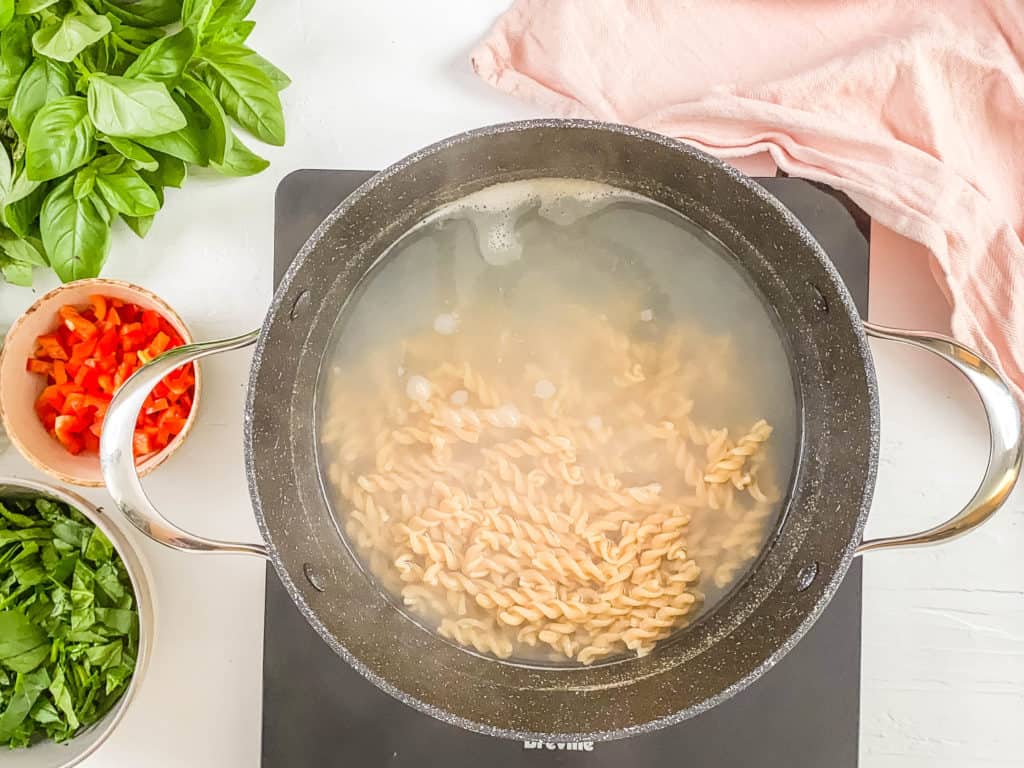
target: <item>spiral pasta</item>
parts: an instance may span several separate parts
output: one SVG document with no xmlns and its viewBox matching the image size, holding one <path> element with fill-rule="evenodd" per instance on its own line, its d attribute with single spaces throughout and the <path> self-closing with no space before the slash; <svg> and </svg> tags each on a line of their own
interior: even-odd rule
<svg viewBox="0 0 1024 768">
<path fill-rule="evenodd" d="M 579 353 L 578 359 L 525 360 L 514 376 L 509 362 L 467 339 L 432 344 L 428 335 L 402 341 L 402 367 L 397 373 L 388 356 L 336 376 L 328 386 L 321 438 L 329 485 L 338 498 L 346 536 L 381 584 L 453 642 L 500 658 L 523 656 L 590 663 L 628 652 L 642 656 L 695 617 L 705 599 L 703 590 L 731 585 L 760 551 L 777 502 L 771 446 L 772 427 L 762 418 L 737 431 L 698 422 L 702 390 L 712 381 L 716 398 L 728 389 L 734 364 L 728 339 L 712 339 L 688 327 L 670 327 L 641 341 L 581 307 L 567 307 L 562 334 Z M 585 360 L 586 377 L 572 365 Z"/>
</svg>

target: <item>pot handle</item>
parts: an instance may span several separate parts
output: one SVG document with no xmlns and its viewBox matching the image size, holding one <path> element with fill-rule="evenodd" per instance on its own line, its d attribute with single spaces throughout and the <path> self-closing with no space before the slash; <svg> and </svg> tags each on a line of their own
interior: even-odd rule
<svg viewBox="0 0 1024 768">
<path fill-rule="evenodd" d="M 925 531 L 901 536 L 887 537 L 863 541 L 856 551 L 857 556 L 875 550 L 933 545 L 966 534 L 985 521 L 1004 503 L 1020 475 L 1023 457 L 1021 412 L 1009 385 L 996 369 L 979 355 L 952 339 L 944 336 L 890 328 L 865 322 L 864 326 L 868 335 L 875 338 L 900 342 L 932 352 L 950 363 L 966 376 L 977 392 L 983 404 L 989 428 L 990 442 L 988 463 L 982 480 L 972 499 L 951 519 Z"/>
<path fill-rule="evenodd" d="M 136 528 L 154 541 L 177 550 L 200 553 L 244 554 L 268 557 L 267 547 L 263 544 L 223 541 L 202 537 L 183 530 L 165 518 L 154 506 L 144 491 L 134 463 L 133 438 L 138 415 L 148 395 L 164 376 L 179 367 L 209 355 L 239 349 L 255 343 L 259 335 L 259 329 L 240 336 L 215 341 L 190 344 L 167 351 L 139 369 L 118 389 L 105 415 L 100 444 L 101 468 L 108 491 L 119 509 Z"/>
</svg>

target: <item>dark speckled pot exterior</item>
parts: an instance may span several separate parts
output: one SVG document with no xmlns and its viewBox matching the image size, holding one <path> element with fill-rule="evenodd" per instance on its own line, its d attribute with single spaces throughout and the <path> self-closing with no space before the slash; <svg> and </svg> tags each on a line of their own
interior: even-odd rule
<svg viewBox="0 0 1024 768">
<path fill-rule="evenodd" d="M 844 285 L 820 247 L 798 221 L 760 186 L 718 161 L 680 142 L 629 128 L 579 121 L 541 120 L 494 126 L 453 137 L 416 153 L 373 177 L 329 216 L 306 243 L 278 289 L 259 341 L 251 375 L 246 421 L 247 470 L 257 518 L 279 576 L 308 620 L 330 646 L 376 685 L 411 706 L 450 723 L 495 736 L 553 741 L 614 739 L 650 731 L 697 715 L 743 689 L 780 659 L 810 627 L 837 589 L 861 540 L 874 484 L 878 442 L 878 412 L 874 371 L 863 328 Z M 647 656 L 591 668 L 535 669 L 497 662 L 464 651 L 416 625 L 374 590 L 342 541 L 318 480 L 313 411 L 319 362 L 339 310 L 355 285 L 392 242 L 436 207 L 495 183 L 533 177 L 574 177 L 607 183 L 651 197 L 683 213 L 722 240 L 773 308 L 789 349 L 802 412 L 802 451 L 785 512 L 771 543 L 750 575 L 718 609 Z"/>
</svg>

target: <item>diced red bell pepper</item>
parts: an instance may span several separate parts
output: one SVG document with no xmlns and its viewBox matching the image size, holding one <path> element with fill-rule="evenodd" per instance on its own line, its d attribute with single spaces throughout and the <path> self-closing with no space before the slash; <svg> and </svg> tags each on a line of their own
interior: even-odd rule
<svg viewBox="0 0 1024 768">
<path fill-rule="evenodd" d="M 109 404 L 112 399 L 110 395 L 98 394 L 100 395 L 85 395 L 85 402 L 88 407 L 94 409 L 99 421 L 95 422 L 101 426 L 103 418 L 108 410 Z"/>
<path fill-rule="evenodd" d="M 107 297 L 100 295 L 92 295 L 90 299 L 94 316 L 97 321 L 101 322 L 105 320 L 108 306 Z"/>
<path fill-rule="evenodd" d="M 48 409 L 44 412 L 37 412 L 42 423 L 48 432 L 53 432 L 55 428 L 55 424 L 58 413 L 53 410 Z"/>
<path fill-rule="evenodd" d="M 72 347 L 72 353 L 68 365 L 69 369 L 74 369 L 74 373 L 77 373 L 77 369 L 88 359 L 92 356 L 96 349 L 99 339 L 95 334 L 93 337 L 75 344 Z"/>
<path fill-rule="evenodd" d="M 97 381 L 98 375 L 93 368 L 86 363 L 79 369 L 74 378 L 74 382 L 82 387 L 84 391 L 92 392 L 97 391 L 98 387 Z"/>
<path fill-rule="evenodd" d="M 97 328 L 95 324 L 81 315 L 72 305 L 66 305 L 59 310 L 59 315 L 62 319 L 65 326 L 71 331 L 83 339 L 89 339 L 94 337 L 97 333 Z"/>
<path fill-rule="evenodd" d="M 86 396 L 82 393 L 72 393 L 67 396 L 64 402 L 64 407 L 61 411 L 66 414 L 69 412 L 77 415 L 86 409 Z"/>
<path fill-rule="evenodd" d="M 61 322 L 52 332 L 38 337 L 35 355 L 26 362 L 27 371 L 47 377 L 47 384 L 37 399 L 34 408 L 42 424 L 72 453 L 97 451 L 103 420 L 114 393 L 141 365 L 184 343 L 176 329 L 159 313 L 116 298 L 96 295 L 91 297 L 89 307 L 65 306 L 59 312 Z M 147 398 L 137 420 L 134 450 L 138 458 L 163 450 L 184 428 L 193 406 L 195 379 L 193 366 L 188 365 L 173 372 L 157 385 Z"/>
<path fill-rule="evenodd" d="M 169 408 L 170 406 L 166 398 L 160 398 L 150 403 L 148 401 L 144 409 L 145 414 L 149 415 L 161 412 Z"/>
<path fill-rule="evenodd" d="M 68 360 L 68 356 L 67 352 L 61 343 L 57 335 L 52 333 L 39 336 L 36 341 L 37 345 L 37 349 L 36 358 L 47 357 L 53 360 L 60 360 L 64 361 Z"/>
<path fill-rule="evenodd" d="M 148 430 L 137 430 L 134 435 L 133 440 L 133 446 L 136 457 L 142 457 L 147 456 L 159 450 L 155 437 L 155 433 Z"/>
<path fill-rule="evenodd" d="M 60 385 L 54 384 L 46 386 L 37 399 L 37 403 L 58 410 L 63 405 L 64 397 L 60 392 Z"/>
<path fill-rule="evenodd" d="M 160 331 L 160 319 L 158 314 L 151 310 L 144 310 L 141 316 L 141 324 L 147 336 L 151 337 Z"/>
<path fill-rule="evenodd" d="M 121 341 L 122 346 L 125 351 L 134 351 L 143 347 L 147 338 L 141 323 L 123 323 L 120 329 Z"/>
<path fill-rule="evenodd" d="M 111 358 L 116 354 L 119 343 L 119 336 L 115 327 L 111 326 L 104 330 L 97 344 L 96 353 L 104 360 Z"/>
<path fill-rule="evenodd" d="M 86 431 L 81 434 L 81 437 L 84 451 L 91 453 L 98 453 L 100 444 L 99 437 L 94 434 L 90 431 Z"/>
<path fill-rule="evenodd" d="M 34 358 L 30 358 L 27 362 L 26 369 L 30 372 L 38 374 L 50 376 L 53 372 L 53 363 Z"/>
<path fill-rule="evenodd" d="M 171 337 L 162 331 L 157 331 L 151 343 L 143 350 L 138 353 L 138 358 L 144 362 L 148 362 L 166 351 L 171 343 Z"/>
<path fill-rule="evenodd" d="M 84 447 L 83 441 L 79 435 L 81 431 L 79 418 L 73 415 L 61 415 L 56 417 L 54 431 L 57 438 L 66 449 L 71 453 L 76 455 L 82 451 Z"/>
<path fill-rule="evenodd" d="M 194 378 L 191 372 L 191 365 L 188 369 L 183 369 L 179 372 L 169 374 L 164 380 L 170 393 L 176 398 L 184 394 L 194 386 Z"/>
</svg>

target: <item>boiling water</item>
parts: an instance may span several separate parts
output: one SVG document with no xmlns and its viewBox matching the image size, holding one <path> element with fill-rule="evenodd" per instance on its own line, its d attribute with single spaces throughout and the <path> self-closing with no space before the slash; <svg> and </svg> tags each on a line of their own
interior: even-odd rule
<svg viewBox="0 0 1024 768">
<path fill-rule="evenodd" d="M 648 199 L 600 184 L 575 180 L 544 179 L 497 185 L 443 208 L 404 236 L 374 267 L 342 311 L 325 363 L 318 403 L 323 472 L 340 527 L 381 587 L 425 625 L 474 650 L 511 658 L 594 661 L 627 652 L 648 653 L 655 643 L 711 608 L 747 571 L 774 526 L 793 467 L 798 422 L 787 358 L 768 311 L 723 246 L 682 216 Z"/>
</svg>

